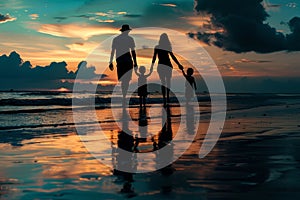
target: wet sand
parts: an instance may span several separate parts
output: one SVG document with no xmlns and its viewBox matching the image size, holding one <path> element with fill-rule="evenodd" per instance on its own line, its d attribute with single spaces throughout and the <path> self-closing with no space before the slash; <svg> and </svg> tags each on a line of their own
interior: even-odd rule
<svg viewBox="0 0 300 200">
<path fill-rule="evenodd" d="M 77 134 L 74 126 L 27 128 L 1 131 L 0 144 L 0 199 L 122 199 L 126 198 L 139 199 L 276 199 L 300 199 L 300 174 L 299 170 L 300 150 L 300 104 L 288 103 L 273 104 L 244 108 L 229 105 L 225 126 L 219 141 L 211 153 L 203 159 L 198 158 L 199 149 L 205 135 L 209 121 L 209 113 L 202 115 L 197 135 L 193 143 L 183 156 L 165 169 L 143 174 L 132 174 L 130 182 L 127 177 L 102 164 L 89 153 Z M 108 121 L 101 125 L 102 129 L 111 139 L 113 145 L 117 145 L 120 129 L 113 121 L 107 120 L 112 118 L 109 108 L 96 111 L 100 122 L 104 118 Z M 173 133 L 177 131 L 180 120 L 179 106 L 170 106 Z M 151 119 L 151 126 L 147 129 L 149 133 L 157 134 L 161 129 L 160 117 Z M 129 112 L 130 116 L 138 124 L 139 112 L 139 107 L 130 107 Z M 152 147 L 152 140 L 148 141 L 139 145 L 139 151 L 147 150 Z M 97 134 L 97 127 L 92 124 L 84 125 L 92 133 Z M 160 105 L 150 105 L 156 114 L 162 109 Z M 92 136 L 89 141 L 99 144 L 104 141 L 94 141 Z"/>
</svg>

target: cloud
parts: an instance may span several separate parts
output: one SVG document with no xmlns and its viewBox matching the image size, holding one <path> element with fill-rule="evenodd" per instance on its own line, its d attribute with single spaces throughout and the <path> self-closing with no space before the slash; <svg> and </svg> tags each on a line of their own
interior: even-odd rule
<svg viewBox="0 0 300 200">
<path fill-rule="evenodd" d="M 32 20 L 35 20 L 39 18 L 39 15 L 37 14 L 31 14 L 29 15 Z"/>
<path fill-rule="evenodd" d="M 293 3 L 287 3 L 286 6 L 290 8 L 297 8 L 298 7 L 297 3 L 291 2 Z"/>
<path fill-rule="evenodd" d="M 75 38 L 81 38 L 87 41 L 90 37 L 98 35 L 111 34 L 115 34 L 120 32 L 116 28 L 106 27 L 94 25 L 90 25 L 84 24 L 86 25 L 74 24 L 43 24 L 39 27 L 38 28 L 38 32 L 51 35 L 60 37 Z"/>
<path fill-rule="evenodd" d="M 58 16 L 59 17 L 55 17 L 53 18 L 57 20 L 57 22 L 60 22 L 69 18 L 65 17 L 62 17 Z"/>
<path fill-rule="evenodd" d="M 89 14 L 84 14 L 73 16 L 74 17 L 86 19 L 90 19 L 89 20 L 92 18 L 95 18 L 95 16 L 107 16 L 103 14 L 105 13 L 102 14 L 104 15 L 100 15 L 99 13 L 94 14 L 96 15 L 92 14 L 91 16 L 91 14 L 87 15 Z"/>
<path fill-rule="evenodd" d="M 286 37 L 287 39 L 287 46 L 289 47 L 288 50 L 293 51 L 299 51 L 300 49 L 300 18 L 298 17 L 294 17 L 294 18 L 290 20 L 288 24 L 290 28 L 292 33 L 287 35 Z"/>
<path fill-rule="evenodd" d="M 282 6 L 281 4 L 273 4 L 268 1 L 269 0 L 264 0 L 262 3 L 262 4 L 267 11 L 272 10 L 276 11 L 280 9 Z"/>
<path fill-rule="evenodd" d="M 269 25 L 265 21 L 269 15 L 262 4 L 262 0 L 245 0 L 242 2 L 238 0 L 229 0 L 225 1 L 215 0 L 196 0 L 195 10 L 199 12 L 211 15 L 211 23 L 213 28 L 222 30 L 217 32 L 207 33 L 208 32 L 192 34 L 189 35 L 200 40 L 204 40 L 206 43 L 214 45 L 228 51 L 232 51 L 238 53 L 254 51 L 260 53 L 267 53 L 286 50 L 289 51 L 299 51 L 300 47 L 299 36 L 300 28 L 299 24 L 300 18 L 296 17 L 290 20 L 288 24 L 292 33 L 285 35 Z"/>
<path fill-rule="evenodd" d="M 111 19 L 106 20 L 96 19 L 98 20 L 94 20 L 101 23 L 112 23 L 116 21 Z"/>
<path fill-rule="evenodd" d="M 73 83 L 79 70 L 83 73 L 85 78 L 92 80 L 99 77 L 99 75 L 95 73 L 96 69 L 92 66 L 88 66 L 87 62 L 83 61 L 79 63 L 76 71 L 74 72 L 68 71 L 66 62 L 53 62 L 49 65 L 45 66 L 37 66 L 33 68 L 29 61 L 23 61 L 20 55 L 16 52 L 12 52 L 9 56 L 5 55 L 0 56 L 0 90 L 7 90 L 11 88 L 16 89 L 55 89 L 63 87 L 70 89 L 72 89 Z M 102 78 L 107 76 L 105 75 L 101 75 Z"/>
<path fill-rule="evenodd" d="M 217 67 L 219 67 L 221 71 L 235 71 L 236 70 L 234 65 L 233 65 L 228 62 L 223 64 L 222 64 Z"/>
<path fill-rule="evenodd" d="M 67 47 L 72 51 L 80 52 L 84 53 L 87 52 L 91 52 L 100 44 L 93 42 L 85 43 L 79 42 L 78 42 L 71 44 L 67 44 L 66 47 Z"/>
<path fill-rule="evenodd" d="M 0 23 L 5 23 L 10 21 L 14 21 L 18 18 L 12 17 L 8 14 L 5 15 L 1 14 L 0 15 Z"/>
<path fill-rule="evenodd" d="M 109 13 L 99 12 L 94 13 L 98 16 L 107 16 L 108 14 Z"/>
<path fill-rule="evenodd" d="M 72 17 L 77 17 L 94 21 L 101 23 L 113 23 L 115 22 L 115 18 L 119 18 L 120 16 L 124 16 L 128 13 L 124 11 L 115 12 L 111 11 L 107 11 L 109 12 L 99 12 L 84 14 L 74 16 Z"/>
<path fill-rule="evenodd" d="M 88 63 L 85 61 L 83 61 L 79 63 L 78 66 L 77 71 L 74 73 L 76 76 L 80 69 L 81 77 L 84 77 L 84 79 L 88 79 L 90 81 L 95 81 L 93 80 L 99 76 L 94 72 L 96 72 L 96 68 L 93 66 L 88 67 Z M 103 78 L 108 76 L 104 74 L 103 74 L 100 76 Z"/>
<path fill-rule="evenodd" d="M 175 4 L 170 3 L 167 3 L 163 4 L 159 4 L 160 6 L 171 7 L 177 7 L 177 5 Z"/>
<path fill-rule="evenodd" d="M 36 66 L 34 69 L 29 61 L 23 61 L 23 60 L 18 53 L 14 52 L 13 52 L 8 56 L 3 54 L 0 58 L 0 67 L 1 73 L 0 77 L 3 79 L 4 78 L 13 78 L 11 79 L 18 78 L 23 79 L 40 80 L 38 79 L 47 80 L 72 79 L 76 76 L 73 72 L 68 72 L 67 67 L 66 69 L 67 63 L 63 62 L 52 62 L 50 65 L 42 67 L 43 66 Z"/>
<path fill-rule="evenodd" d="M 267 60 L 255 60 L 243 59 L 239 59 L 241 60 L 236 60 L 235 63 L 268 63 L 273 61 Z"/>
<path fill-rule="evenodd" d="M 201 19 L 199 19 L 199 16 L 190 16 L 186 17 L 181 17 L 186 20 L 186 22 L 194 26 L 201 27 L 201 28 L 205 27 L 209 27 L 211 30 L 210 21 L 210 17 L 206 16 L 201 17 Z"/>
<path fill-rule="evenodd" d="M 193 4 L 192 4 L 188 1 L 176 1 L 176 5 L 175 3 L 168 2 L 164 3 L 153 3 L 146 6 L 142 12 L 142 17 L 141 15 L 138 23 L 142 26 L 149 26 L 171 28 L 176 28 L 177 30 L 186 31 L 186 28 L 190 28 L 191 26 L 192 25 L 186 23 L 186 19 L 182 18 L 185 16 L 191 16 L 193 13 L 190 12 L 193 10 Z M 175 22 L 175 27 L 174 25 Z"/>
<path fill-rule="evenodd" d="M 128 1 L 118 1 L 117 5 L 114 1 L 108 1 L 99 8 L 99 2 L 95 0 L 87 1 L 86 3 L 77 10 L 78 15 L 83 14 L 87 14 L 88 16 L 95 17 L 93 14 L 99 14 L 97 16 L 102 20 L 114 20 L 113 26 L 118 27 L 124 24 L 129 24 L 133 27 L 159 27 L 172 28 L 184 32 L 188 27 L 189 31 L 192 26 L 185 21 L 182 17 L 185 16 L 193 16 L 193 5 L 192 1 L 181 0 L 163 1 L 148 1 L 132 0 L 128 5 Z M 174 20 L 176 22 L 174 25 Z"/>
<path fill-rule="evenodd" d="M 11 0 L 7 1 L 1 1 L 0 3 L 0 7 L 7 9 L 11 9 L 12 8 L 15 10 L 17 10 L 26 8 L 26 6 L 25 6 L 23 1 L 15 0 Z"/>
<path fill-rule="evenodd" d="M 143 16 L 139 14 L 138 14 L 125 14 L 124 17 L 131 18 L 138 18 Z"/>
<path fill-rule="evenodd" d="M 127 12 L 123 11 L 117 12 L 118 15 L 123 15 L 127 14 Z"/>
</svg>

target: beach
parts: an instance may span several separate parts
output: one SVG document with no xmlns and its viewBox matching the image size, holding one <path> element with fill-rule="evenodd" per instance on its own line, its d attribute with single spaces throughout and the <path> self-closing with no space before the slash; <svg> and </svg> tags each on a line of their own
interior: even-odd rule
<svg viewBox="0 0 300 200">
<path fill-rule="evenodd" d="M 199 158 L 198 153 L 207 131 L 210 120 L 210 101 L 209 95 L 198 95 L 200 113 L 191 111 L 188 107 L 180 107 L 176 100 L 169 105 L 168 118 L 172 133 L 177 133 L 183 115 L 191 126 L 183 127 L 187 135 L 195 131 L 196 137 L 186 152 L 173 163 L 162 169 L 152 172 L 131 174 L 119 172 L 103 164 L 91 154 L 84 143 L 92 143 L 99 144 L 99 148 L 106 148 L 102 146 L 106 141 L 94 140 L 93 134 L 99 134 L 98 126 L 110 138 L 111 144 L 107 145 L 113 149 L 120 144 L 120 129 L 111 111 L 109 95 L 105 94 L 100 94 L 96 101 L 96 108 L 97 120 L 91 117 L 89 109 L 81 109 L 82 119 L 80 126 L 90 134 L 84 142 L 77 132 L 73 119 L 73 114 L 70 93 L 43 93 L 17 92 L 13 93 L 1 93 L 0 109 L 0 199 L 122 199 L 126 198 L 139 199 L 291 199 L 300 199 L 300 174 L 299 170 L 300 150 L 300 95 L 294 94 L 227 94 L 227 114 L 225 124 L 220 139 L 212 151 L 203 159 Z M 146 117 L 143 122 L 147 121 L 148 126 L 146 132 L 154 136 L 144 141 L 139 141 L 136 147 L 136 151 L 141 153 L 151 151 L 157 141 L 158 147 L 160 138 L 159 134 L 163 129 L 161 118 L 164 109 L 158 97 L 150 95 L 147 107 L 143 112 Z M 137 104 L 132 103 L 127 110 L 130 121 L 136 124 L 141 123 L 141 110 Z M 139 164 L 156 165 L 155 159 L 151 159 Z M 104 159 L 114 157 L 108 154 L 96 155 Z M 192 116 L 200 116 L 200 123 L 195 125 L 196 119 Z M 122 108 L 115 104 L 115 109 L 121 114 Z M 142 132 L 129 126 L 134 134 Z M 80 98 L 88 98 L 85 93 Z M 179 154 L 175 149 L 172 155 Z M 184 141 L 178 145 L 186 145 Z"/>
</svg>

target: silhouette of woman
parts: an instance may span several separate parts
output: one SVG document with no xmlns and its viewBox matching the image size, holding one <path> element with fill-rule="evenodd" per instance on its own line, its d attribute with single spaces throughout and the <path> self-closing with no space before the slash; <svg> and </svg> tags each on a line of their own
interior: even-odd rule
<svg viewBox="0 0 300 200">
<path fill-rule="evenodd" d="M 162 108 L 162 128 L 158 135 L 158 141 L 157 145 L 155 149 L 161 149 L 165 147 L 166 148 L 165 150 L 160 152 L 160 154 L 157 159 L 157 166 L 159 169 L 161 165 L 165 163 L 170 163 L 170 164 L 160 169 L 161 173 L 164 175 L 168 176 L 174 173 L 174 169 L 172 166 L 172 162 L 174 154 L 174 144 L 170 142 L 173 140 L 173 135 L 172 124 L 170 107 L 168 106 L 164 108 Z"/>
<path fill-rule="evenodd" d="M 180 70 L 183 70 L 183 67 L 179 62 L 175 56 L 172 51 L 172 46 L 168 36 L 166 33 L 164 33 L 160 35 L 159 44 L 155 47 L 152 62 L 152 67 L 154 66 L 156 59 L 157 55 L 158 57 L 158 64 L 157 71 L 159 75 L 161 82 L 161 87 L 164 103 L 165 105 L 166 103 L 166 94 L 167 96 L 167 101 L 169 104 L 169 91 L 172 74 L 172 71 L 173 67 L 169 56 L 173 57 L 172 58 L 178 66 Z"/>
</svg>

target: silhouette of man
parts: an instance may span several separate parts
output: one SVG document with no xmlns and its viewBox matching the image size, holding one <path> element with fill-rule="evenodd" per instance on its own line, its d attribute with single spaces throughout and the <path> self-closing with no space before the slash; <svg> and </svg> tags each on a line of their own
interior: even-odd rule
<svg viewBox="0 0 300 200">
<path fill-rule="evenodd" d="M 120 28 L 121 34 L 113 39 L 112 46 L 111 55 L 109 65 L 110 70 L 113 71 L 114 68 L 113 63 L 114 54 L 116 53 L 117 71 L 118 79 L 121 83 L 122 92 L 123 96 L 123 100 L 125 100 L 132 75 L 132 71 L 133 67 L 137 67 L 137 63 L 135 49 L 135 43 L 133 38 L 129 36 L 129 33 L 132 29 L 128 26 L 130 25 L 125 24 L 124 26 L 123 24 L 121 30 Z"/>
</svg>

